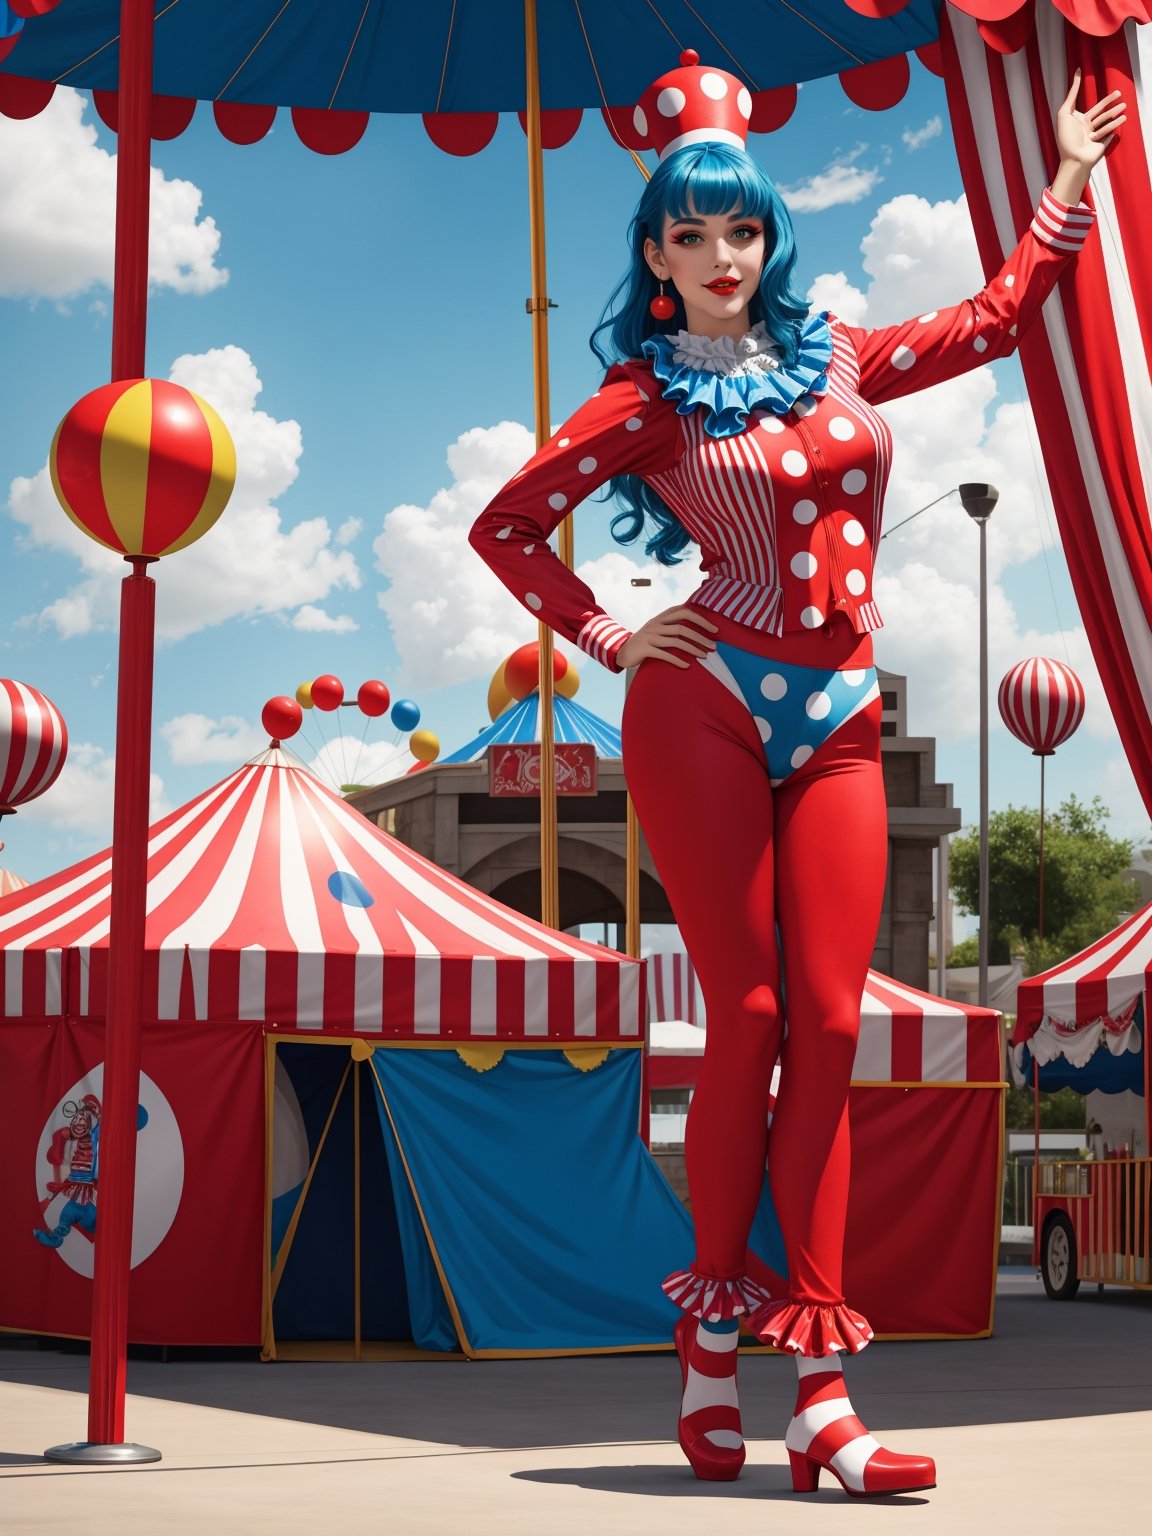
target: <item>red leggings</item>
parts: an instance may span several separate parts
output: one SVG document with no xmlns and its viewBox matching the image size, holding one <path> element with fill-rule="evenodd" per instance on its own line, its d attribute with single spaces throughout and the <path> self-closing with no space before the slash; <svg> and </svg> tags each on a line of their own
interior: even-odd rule
<svg viewBox="0 0 1152 1536">
<path fill-rule="evenodd" d="M 695 661 L 685 670 L 653 657 L 640 665 L 628 691 L 623 720 L 623 764 L 638 816 L 704 993 L 708 1024 L 706 1049 L 688 1119 L 685 1151 L 700 1274 L 728 1278 L 744 1274 L 747 1239 L 757 1206 L 767 1157 L 773 1198 L 785 1246 L 793 1301 L 824 1306 L 841 1304 L 843 1247 L 850 1168 L 848 1093 L 859 1027 L 860 1002 L 879 924 L 887 865 L 887 821 L 879 748 L 879 700 L 852 718 L 777 788 L 771 789 L 761 739 L 748 708 Z M 770 1135 L 766 1123 L 771 1075 L 779 1055 L 783 1069 Z M 752 635 L 746 627 L 726 624 L 720 638 Z M 744 647 L 773 656 L 771 637 Z M 788 1036 L 783 1038 L 782 973 Z"/>
</svg>

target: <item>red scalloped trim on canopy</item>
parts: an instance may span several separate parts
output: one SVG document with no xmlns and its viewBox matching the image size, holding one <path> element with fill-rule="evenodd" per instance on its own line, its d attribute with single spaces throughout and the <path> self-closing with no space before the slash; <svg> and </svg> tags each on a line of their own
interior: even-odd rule
<svg viewBox="0 0 1152 1536">
<path fill-rule="evenodd" d="M 1131 18 L 1139 22 L 1152 22 L 1152 0 L 1052 0 L 1053 4 L 1068 21 L 1084 33 L 1095 36 L 1109 36 L 1116 32 Z M 1028 0 L 948 0 L 951 5 L 980 21 L 994 23 L 1006 21 L 1024 7 Z"/>
<path fill-rule="evenodd" d="M 29 19 L 47 14 L 59 4 L 61 0 L 7 0 L 9 10 L 23 19 Z"/>
<path fill-rule="evenodd" d="M 150 132 L 152 140 L 164 141 L 176 138 L 188 127 L 194 115 L 198 103 L 195 99 L 161 95 L 153 95 L 151 103 Z M 92 95 L 93 103 L 100 118 L 113 133 L 118 132 L 118 92 L 93 90 Z"/>
<path fill-rule="evenodd" d="M 55 91 L 55 83 L 6 74 L 1 74 L 0 79 L 0 113 L 8 117 L 19 120 L 27 119 L 37 115 L 47 107 Z"/>
<path fill-rule="evenodd" d="M 703 1275 L 691 1268 L 671 1273 L 662 1284 L 663 1291 L 678 1307 L 699 1319 L 713 1322 L 728 1321 L 756 1311 L 763 1311 L 770 1303 L 770 1294 L 758 1283 L 748 1276 L 725 1278 Z"/>
<path fill-rule="evenodd" d="M 22 25 L 17 31 L 4 38 L 0 38 L 0 62 L 9 56 L 22 36 L 23 30 Z"/>
<path fill-rule="evenodd" d="M 978 21 L 977 29 L 987 45 L 995 51 L 1007 55 L 1017 52 L 1024 46 L 1035 28 L 1035 0 L 1026 0 L 1021 8 L 1008 17 L 998 21 Z"/>
<path fill-rule="evenodd" d="M 915 50 L 916 57 L 919 61 L 928 71 L 937 76 L 943 78 L 945 71 L 942 49 L 939 42 L 933 42 Z"/>
<path fill-rule="evenodd" d="M 908 6 L 911 0 L 845 0 L 845 4 L 856 13 L 871 19 L 887 19 L 897 14 Z"/>
<path fill-rule="evenodd" d="M 425 113 L 422 120 L 427 134 L 434 144 L 444 152 L 459 156 L 470 156 L 483 150 L 494 136 L 499 122 L 498 113 Z"/>
<path fill-rule="evenodd" d="M 370 115 L 367 111 L 352 111 L 298 108 L 294 106 L 291 110 L 293 125 L 301 142 L 314 152 L 327 155 L 337 155 L 351 150 L 362 138 L 367 128 Z"/>
<path fill-rule="evenodd" d="M 791 117 L 798 101 L 798 87 L 793 84 L 769 90 L 759 91 L 752 94 L 752 111 L 749 121 L 749 130 L 759 133 L 767 133 L 779 130 Z"/>
<path fill-rule="evenodd" d="M 879 111 L 888 109 L 904 98 L 910 79 L 910 65 L 906 54 L 900 54 L 840 73 L 840 80 L 846 95 L 858 106 L 867 110 Z"/>
<path fill-rule="evenodd" d="M 601 115 L 612 139 L 624 148 L 636 152 L 646 149 L 650 147 L 647 137 L 638 133 L 635 126 L 633 107 L 601 108 Z"/>
<path fill-rule="evenodd" d="M 571 140 L 579 128 L 584 110 L 576 107 L 575 109 L 554 109 L 541 112 L 541 125 L 542 147 L 549 150 L 562 147 Z M 521 111 L 518 115 L 522 129 L 527 133 L 527 114 Z"/>
<path fill-rule="evenodd" d="M 747 1320 L 747 1327 L 764 1341 L 784 1351 L 811 1357 L 821 1357 L 837 1353 L 859 1353 L 874 1338 L 873 1329 L 864 1317 L 845 1305 L 819 1306 L 785 1299 L 771 1302 L 757 1309 Z"/>
<path fill-rule="evenodd" d="M 259 141 L 270 131 L 277 112 L 277 106 L 218 101 L 213 103 L 213 114 L 218 128 L 222 135 L 231 142 L 240 145 L 248 145 Z"/>
</svg>

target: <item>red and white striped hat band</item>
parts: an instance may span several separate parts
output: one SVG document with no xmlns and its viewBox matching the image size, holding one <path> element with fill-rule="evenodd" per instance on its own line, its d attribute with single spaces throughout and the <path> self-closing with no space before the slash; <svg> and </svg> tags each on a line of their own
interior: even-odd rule
<svg viewBox="0 0 1152 1536">
<path fill-rule="evenodd" d="M 649 141 L 661 160 L 682 147 L 703 142 L 721 143 L 745 150 L 753 102 L 749 90 L 738 78 L 721 70 L 699 66 L 699 55 L 691 49 L 680 54 L 680 66 L 664 74 L 648 87 L 634 111 L 634 125 L 638 134 Z"/>
</svg>

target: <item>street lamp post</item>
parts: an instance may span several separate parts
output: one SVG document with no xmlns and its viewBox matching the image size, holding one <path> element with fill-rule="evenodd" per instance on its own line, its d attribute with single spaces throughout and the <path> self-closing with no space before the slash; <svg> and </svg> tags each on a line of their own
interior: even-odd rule
<svg viewBox="0 0 1152 1536">
<path fill-rule="evenodd" d="M 980 802 L 978 1000 L 982 1007 L 988 1006 L 989 910 L 989 856 L 988 833 L 989 798 L 988 749 L 989 718 L 988 707 L 988 637 L 986 524 L 999 496 L 998 490 L 990 484 L 963 483 L 958 488 L 964 509 L 977 524 L 980 532 L 979 627 L 979 798 Z"/>
</svg>

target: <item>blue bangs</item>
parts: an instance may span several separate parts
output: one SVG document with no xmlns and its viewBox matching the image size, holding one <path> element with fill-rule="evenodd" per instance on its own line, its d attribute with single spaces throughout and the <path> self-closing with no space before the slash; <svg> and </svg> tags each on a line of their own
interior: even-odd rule
<svg viewBox="0 0 1152 1536">
<path fill-rule="evenodd" d="M 703 143 L 680 148 L 659 165 L 643 193 L 629 229 L 630 265 L 614 290 L 591 337 L 590 346 L 603 366 L 639 357 L 644 339 L 658 332 L 673 333 L 686 328 L 686 316 L 678 293 L 667 291 L 677 307 L 670 321 L 659 322 L 648 308 L 660 287 L 643 254 L 647 238 L 661 245 L 666 219 L 731 214 L 757 218 L 764 223 L 766 257 L 758 292 L 749 307 L 750 324 L 762 323 L 788 366 L 796 362 L 802 323 L 809 312 L 807 302 L 792 288 L 797 256 L 791 217 L 772 181 L 757 163 L 742 150 L 718 143 Z M 613 535 L 622 545 L 637 541 L 648 518 L 657 526 L 644 548 L 662 564 L 674 565 L 691 539 L 657 493 L 634 475 L 613 478 L 606 491 L 626 509 L 611 522 Z"/>
</svg>

